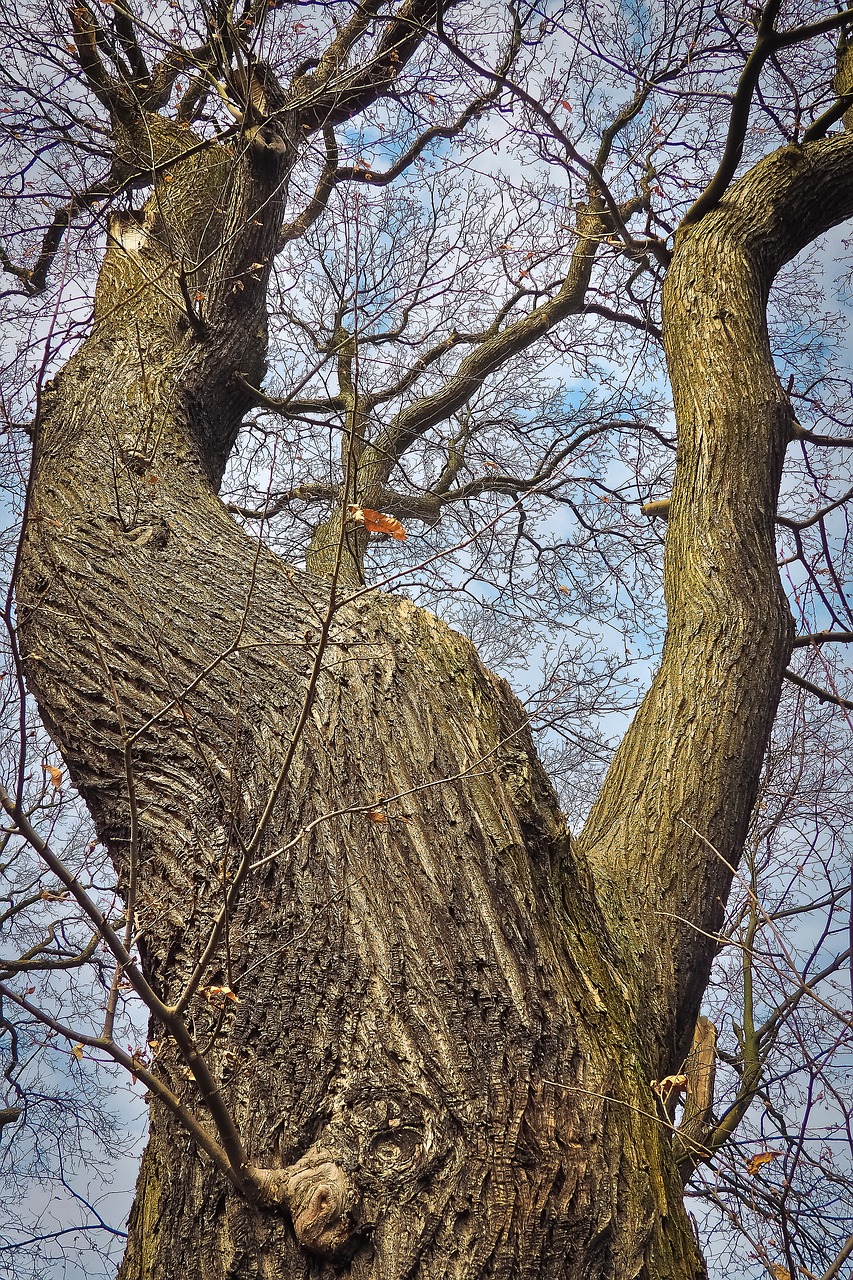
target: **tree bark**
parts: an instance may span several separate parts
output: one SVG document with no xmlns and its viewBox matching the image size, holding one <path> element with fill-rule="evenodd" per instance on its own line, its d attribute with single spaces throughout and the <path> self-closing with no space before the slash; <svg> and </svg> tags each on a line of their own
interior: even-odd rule
<svg viewBox="0 0 853 1280">
<path fill-rule="evenodd" d="M 163 1001 L 178 1004 L 204 952 L 237 866 L 249 849 L 251 868 L 186 1014 L 257 1175 L 287 1187 L 282 1206 L 237 1188 L 202 1154 L 164 1102 L 155 1099 L 121 1280 L 335 1275 L 343 1264 L 364 1280 L 454 1277 L 685 1280 L 705 1274 L 682 1201 L 667 1119 L 649 1082 L 676 1062 L 695 1019 L 727 888 L 751 804 L 791 636 L 773 559 L 772 521 L 789 413 L 771 365 L 762 312 L 774 267 L 853 205 L 853 143 L 830 140 L 778 158 L 681 241 L 665 305 L 681 444 L 665 568 L 671 626 L 660 674 L 615 761 L 579 847 L 571 842 L 518 705 L 507 686 L 484 670 L 470 644 L 408 601 L 361 590 L 347 598 L 291 570 L 234 525 L 215 492 L 245 408 L 235 372 L 258 384 L 263 369 L 263 301 L 287 160 L 256 145 L 235 158 L 208 151 L 174 164 L 133 226 L 118 226 L 100 277 L 92 335 L 44 395 L 18 597 L 28 682 L 109 850 L 135 919 L 145 974 Z M 173 1043 L 153 1026 L 158 1075 L 212 1134 L 209 1110 Z M 814 200 L 795 237 L 780 226 L 793 202 L 833 176 L 847 198 Z M 183 221 L 180 200 L 194 199 L 197 213 Z"/>
</svg>

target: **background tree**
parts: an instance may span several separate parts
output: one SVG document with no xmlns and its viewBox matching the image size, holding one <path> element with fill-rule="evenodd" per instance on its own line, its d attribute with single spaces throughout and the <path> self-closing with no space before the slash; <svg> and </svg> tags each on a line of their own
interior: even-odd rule
<svg viewBox="0 0 853 1280">
<path fill-rule="evenodd" d="M 758 904 L 763 844 L 785 825 L 752 815 L 794 630 L 777 568 L 776 514 L 787 446 L 801 450 L 781 526 L 803 648 L 820 665 L 852 623 L 844 589 L 846 530 L 836 533 L 846 385 L 792 306 L 773 315 L 780 382 L 765 316 L 770 288 L 785 264 L 853 212 L 853 139 L 847 131 L 847 12 L 682 10 L 470 8 L 412 1 L 399 5 L 86 7 L 16 25 L 7 143 L 19 156 L 20 189 L 8 203 L 7 308 L 48 301 L 17 358 L 23 372 L 38 341 L 33 467 L 8 616 L 19 735 L 2 796 L 13 845 L 24 839 L 85 914 L 94 937 L 51 933 L 11 962 L 3 1000 L 86 1051 L 105 1052 L 149 1087 L 152 1121 L 121 1276 L 276 1275 L 345 1264 L 365 1275 L 696 1276 L 704 1270 L 682 1201 L 682 1180 L 720 1151 L 758 1098 L 776 1109 L 767 1056 L 817 996 L 815 965 L 769 943 L 783 914 L 829 897 L 829 923 L 812 959 L 831 945 L 842 843 L 826 845 L 827 774 L 819 778 L 812 857 L 825 862 L 828 892 Z M 663 572 L 668 628 L 657 672 L 573 841 L 533 747 L 527 715 L 461 636 L 387 587 L 418 581 L 420 599 L 478 627 L 506 665 L 561 605 L 569 640 L 534 708 L 567 743 L 557 773 L 596 776 L 606 753 L 600 730 L 565 729 L 592 617 L 654 637 L 659 516 L 668 517 Z M 30 763 L 23 678 L 108 851 L 123 905 L 109 902 L 92 859 L 58 856 L 67 835 Z M 691 1046 L 734 875 L 744 890 L 729 929 L 740 946 L 743 1024 L 723 1051 L 732 1105 L 715 1113 L 706 1023 Z M 111 959 L 102 1025 L 89 1031 L 31 998 L 27 965 L 75 966 L 92 950 Z M 782 1244 L 752 1234 L 767 1266 L 836 1265 L 840 1240 L 809 1234 L 793 1167 L 778 1212 Z M 153 1018 L 147 1050 L 122 1048 L 116 1021 L 127 984 Z M 594 656 L 584 700 L 606 710 L 628 649 Z M 841 710 L 850 705 L 808 666 L 793 679 Z M 91 325 L 71 277 L 98 263 Z M 757 961 L 780 979 L 757 1026 Z M 677 462 L 658 375 L 663 344 L 677 429 Z M 674 1097 L 693 1073 L 681 1132 L 673 1138 Z M 24 891 L 12 911 L 22 937 L 33 915 Z M 786 783 L 787 815 L 803 802 L 805 781 Z M 776 796 L 780 769 L 771 751 L 763 794 Z M 837 951 L 817 981 L 832 984 Z"/>
</svg>

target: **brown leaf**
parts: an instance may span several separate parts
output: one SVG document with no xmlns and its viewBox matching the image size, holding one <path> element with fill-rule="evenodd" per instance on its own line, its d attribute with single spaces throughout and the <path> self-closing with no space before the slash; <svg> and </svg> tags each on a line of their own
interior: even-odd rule
<svg viewBox="0 0 853 1280">
<path fill-rule="evenodd" d="M 746 1166 L 748 1174 L 754 1177 L 762 1166 L 776 1159 L 781 1153 L 777 1151 L 769 1151 L 771 1150 L 757 1153 L 751 1156 L 746 1162 Z"/>
<path fill-rule="evenodd" d="M 50 779 L 50 781 L 55 789 L 60 789 L 62 785 L 63 777 L 62 769 L 55 766 L 44 764 L 43 766 Z"/>
<path fill-rule="evenodd" d="M 131 1052 L 131 1060 L 134 1068 L 147 1067 L 149 1061 L 144 1051 L 144 1049 L 138 1046 L 135 1048 L 128 1047 Z M 136 1074 L 132 1073 L 132 1082 L 136 1085 L 137 1078 Z"/>
<path fill-rule="evenodd" d="M 379 824 L 386 823 L 388 819 L 386 811 L 380 808 L 373 809 L 368 815 L 371 821 Z"/>
<path fill-rule="evenodd" d="M 650 1087 L 664 1103 L 683 1092 L 687 1093 L 689 1089 L 688 1077 L 684 1074 L 673 1074 L 658 1080 L 650 1080 Z"/>
<path fill-rule="evenodd" d="M 791 1274 L 786 1267 L 777 1264 L 771 1264 L 770 1269 L 775 1280 L 791 1280 Z"/>
<path fill-rule="evenodd" d="M 201 988 L 201 993 L 210 1001 L 219 996 L 229 999 L 235 1002 L 240 1003 L 239 998 L 233 990 L 227 986 L 211 986 L 209 987 Z"/>
<path fill-rule="evenodd" d="M 400 521 L 389 515 L 365 508 L 363 512 L 363 522 L 366 529 L 372 532 L 380 532 L 389 534 L 394 538 L 400 540 L 406 540 L 407 535 Z"/>
</svg>

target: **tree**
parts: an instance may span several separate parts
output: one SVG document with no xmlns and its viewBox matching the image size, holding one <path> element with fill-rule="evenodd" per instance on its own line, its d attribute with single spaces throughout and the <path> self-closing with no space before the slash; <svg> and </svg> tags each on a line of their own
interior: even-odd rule
<svg viewBox="0 0 853 1280">
<path fill-rule="evenodd" d="M 510 9 L 477 35 L 483 12 L 432 0 L 286 8 L 256 4 L 136 10 L 122 3 L 72 7 L 66 48 L 37 26 L 16 37 L 33 70 L 11 70 L 29 161 L 20 167 L 53 197 L 71 185 L 28 257 L 2 256 L 17 293 L 38 300 L 61 274 L 62 247 L 87 213 L 107 220 L 90 328 L 38 396 L 25 526 L 16 564 L 17 667 L 109 854 L 124 906 L 107 910 L 28 813 L 25 740 L 1 800 L 15 827 L 84 910 L 115 963 L 103 1032 L 78 1041 L 109 1053 L 150 1088 L 150 1129 L 121 1277 L 304 1275 L 328 1264 L 375 1276 L 697 1277 L 705 1272 L 682 1197 L 682 1178 L 709 1153 L 708 1101 L 674 1141 L 670 1119 L 693 1039 L 708 1080 L 699 1010 L 756 799 L 795 630 L 777 567 L 776 514 L 788 443 L 844 443 L 799 422 L 774 364 L 765 308 L 779 270 L 853 211 L 853 134 L 847 131 L 850 11 L 813 18 L 771 0 L 760 13 L 617 11 L 607 47 L 597 9 Z M 567 499 L 566 463 L 638 429 L 672 456 L 651 399 L 626 389 L 580 405 L 545 382 L 545 352 L 600 361 L 588 317 L 665 352 L 678 438 L 672 493 L 647 509 L 667 519 L 664 566 L 667 631 L 659 666 L 578 835 L 570 837 L 520 704 L 462 635 L 367 577 L 407 521 L 445 532 L 478 494 L 526 513 Z M 248 521 L 284 513 L 283 540 L 312 525 L 303 573 L 241 527 L 217 494 L 248 414 L 259 405 L 296 425 L 300 438 L 259 503 L 233 502 Z M 505 178 L 455 206 L 456 174 L 428 169 L 430 155 L 455 166 L 512 111 L 508 144 L 558 169 L 558 181 Z M 122 982 L 148 1007 L 151 1055 L 122 1050 L 112 1025 Z M 279 368 L 283 394 L 265 392 L 270 296 L 278 298 L 273 337 L 300 334 Z M 341 441 L 332 470 L 299 476 L 300 450 L 316 462 L 318 433 Z M 824 375 L 799 393 L 821 422 L 834 413 Z M 579 510 L 579 523 L 600 553 L 616 530 Z M 55 97 L 44 96 L 45 65 L 74 77 Z M 398 178 L 413 185 L 388 203 L 352 193 L 396 189 Z M 818 644 L 849 636 L 834 609 Z M 759 1090 L 741 1061 L 741 1112 Z M 555 586 L 553 556 L 539 554 L 532 571 Z M 346 209 L 345 255 L 337 255 L 335 209 Z M 4 999 L 36 1011 L 12 980 Z M 511 561 L 522 541 L 498 538 Z"/>
</svg>

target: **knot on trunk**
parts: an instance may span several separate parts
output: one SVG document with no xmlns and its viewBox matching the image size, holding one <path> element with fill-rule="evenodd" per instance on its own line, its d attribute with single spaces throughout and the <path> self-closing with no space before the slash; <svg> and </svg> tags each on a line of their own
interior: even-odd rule
<svg viewBox="0 0 853 1280">
<path fill-rule="evenodd" d="M 363 1235 L 357 1210 L 358 1195 L 348 1174 L 325 1146 L 314 1145 L 294 1164 L 280 1170 L 249 1169 L 248 1173 L 262 1203 L 286 1206 L 290 1214 L 295 1236 L 302 1247 L 312 1253 L 330 1260 L 343 1261 L 352 1256 Z"/>
<path fill-rule="evenodd" d="M 332 1160 L 313 1157 L 309 1153 L 290 1169 L 287 1193 L 287 1199 L 296 1236 L 302 1246 L 310 1251 L 329 1258 L 339 1256 L 356 1232 L 351 1214 L 355 1201 L 354 1191 L 344 1170 Z"/>
</svg>

